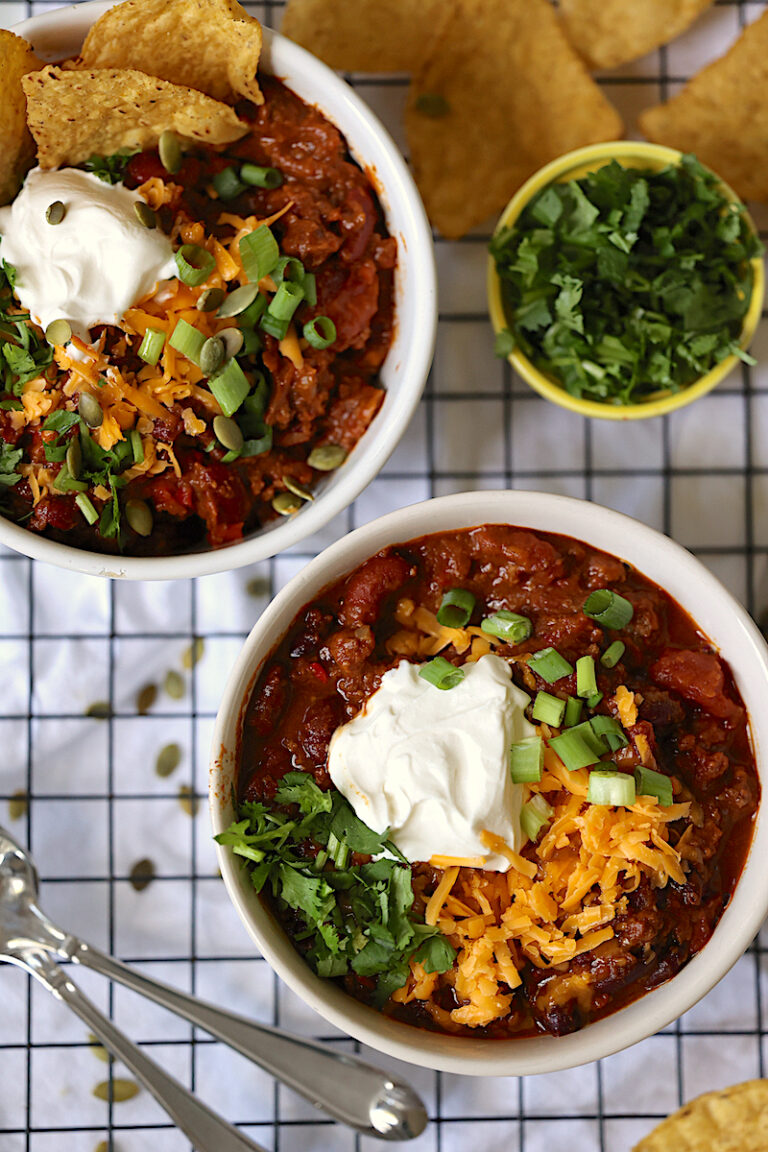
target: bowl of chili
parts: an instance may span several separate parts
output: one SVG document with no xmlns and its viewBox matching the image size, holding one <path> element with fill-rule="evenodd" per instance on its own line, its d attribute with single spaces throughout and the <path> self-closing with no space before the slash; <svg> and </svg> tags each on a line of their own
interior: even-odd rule
<svg viewBox="0 0 768 1152">
<path fill-rule="evenodd" d="M 591 503 L 540 493 L 508 491 L 458 494 L 406 508 L 360 528 L 321 554 L 286 586 L 255 625 L 226 686 L 211 749 L 210 802 L 223 879 L 241 920 L 278 975 L 322 1017 L 380 1051 L 431 1068 L 476 1075 L 535 1075 L 607 1056 L 663 1028 L 698 1001 L 733 965 L 756 934 L 768 908 L 768 877 L 761 863 L 768 844 L 768 825 L 758 801 L 766 776 L 768 657 L 764 640 L 744 610 L 688 551 L 645 525 Z M 476 664 L 506 652 L 515 683 L 529 693 L 538 735 L 512 744 L 512 779 L 534 781 L 521 818 L 531 843 L 510 858 L 516 899 L 504 898 L 510 873 L 481 871 L 483 860 L 440 857 L 410 865 L 412 886 L 400 904 L 389 895 L 389 917 L 407 914 L 413 922 L 396 944 L 369 900 L 381 901 L 385 870 L 405 869 L 385 831 L 364 827 L 334 790 L 340 735 L 362 718 L 375 725 L 382 682 L 415 662 L 426 674 L 429 710 Z M 586 877 L 586 904 L 556 885 L 585 878 L 573 849 L 572 816 L 577 809 L 591 853 L 612 851 L 598 845 L 602 834 L 624 844 L 618 874 L 634 854 L 629 841 L 647 843 L 628 873 L 623 901 L 606 911 L 610 884 Z M 431 733 L 403 728 L 424 775 L 432 744 L 459 745 L 455 704 Z M 344 876 L 322 892 L 329 902 L 310 924 L 299 888 L 315 893 L 328 869 Z M 546 903 L 531 911 L 532 880 L 541 897 L 562 903 L 554 931 Z M 646 822 L 629 831 L 612 822 L 623 812 Z M 467 810 L 482 786 L 477 775 L 462 803 Z M 609 741 L 584 755 L 597 730 Z M 499 837 L 482 842 L 504 853 Z"/>
<path fill-rule="evenodd" d="M 315 233 L 337 250 L 325 260 L 313 252 L 310 223 L 317 216 L 312 180 L 293 173 L 284 185 L 309 205 L 305 214 L 296 206 L 293 237 L 306 248 L 305 263 L 283 253 L 285 295 L 291 293 L 295 264 L 305 273 L 314 263 L 318 293 L 336 302 L 334 334 L 321 315 L 305 323 L 304 359 L 324 382 L 292 402 L 291 367 L 276 350 L 280 333 L 256 332 L 271 360 L 272 397 L 253 424 L 261 433 L 281 394 L 293 412 L 274 420 L 273 449 L 249 459 L 230 460 L 243 439 L 263 447 L 256 432 L 235 429 L 237 444 L 229 444 L 231 419 L 220 422 L 224 439 L 210 426 L 212 441 L 202 454 L 186 435 L 209 421 L 205 413 L 188 411 L 183 425 L 175 403 L 157 437 L 158 460 L 167 447 L 175 450 L 178 464 L 151 481 L 159 492 L 139 491 L 146 478 L 130 479 L 142 462 L 128 469 L 128 486 L 118 492 L 118 506 L 124 514 L 128 504 L 148 505 L 156 530 L 147 537 L 145 518 L 121 516 L 126 543 L 121 554 L 113 539 L 94 539 L 102 506 L 92 507 L 103 487 L 77 495 L 90 501 L 90 517 L 73 505 L 74 493 L 49 493 L 53 512 L 67 505 L 68 518 L 40 516 L 34 491 L 26 514 L 19 504 L 19 523 L 0 515 L 0 541 L 32 557 L 87 573 L 132 579 L 171 579 L 228 570 L 274 555 L 312 534 L 348 505 L 379 471 L 398 442 L 417 404 L 430 366 L 436 328 L 436 282 L 431 234 L 418 193 L 396 145 L 370 110 L 338 76 L 300 47 L 265 27 L 260 70 L 268 96 L 258 122 L 271 139 L 284 129 L 286 168 L 303 127 L 320 142 L 315 164 L 328 166 L 323 203 L 343 205 L 342 242 L 332 235 L 342 225 L 315 223 Z M 111 4 L 86 3 L 31 18 L 15 28 L 46 61 L 76 55 L 91 25 Z M 153 180 L 158 156 L 142 153 L 128 163 L 130 185 Z M 212 152 L 214 186 L 240 167 L 250 182 L 253 163 L 220 159 Z M 330 337 L 349 327 L 347 346 L 328 367 Z M 282 189 L 246 183 L 245 196 L 278 197 Z M 283 461 L 265 483 L 256 477 L 262 459 Z M 48 432 L 64 451 L 77 428 Z M 237 214 L 242 181 L 237 188 L 219 190 Z M 28 481 L 25 474 L 19 484 L 2 488 L 6 499 L 15 500 Z M 193 191 L 198 203 L 212 173 L 204 174 Z M 362 249 L 338 253 L 345 237 Z M 197 463 L 184 464 L 185 441 Z M 357 198 L 359 219 L 355 222 L 351 199 Z M 280 220 L 274 226 L 278 240 L 283 241 Z M 275 111 L 263 124 L 265 106 Z M 5 422 L 19 413 L 2 412 Z M 334 143 L 340 137 L 346 156 Z"/>
<path fill-rule="evenodd" d="M 757 229 L 737 194 L 693 157 L 670 148 L 644 142 L 618 141 L 575 150 L 546 165 L 523 185 L 502 213 L 491 243 L 487 279 L 489 307 L 499 355 L 503 355 L 524 380 L 543 397 L 580 415 L 617 420 L 650 418 L 677 410 L 713 389 L 743 359 L 760 319 L 764 294 L 764 272 Z"/>
</svg>

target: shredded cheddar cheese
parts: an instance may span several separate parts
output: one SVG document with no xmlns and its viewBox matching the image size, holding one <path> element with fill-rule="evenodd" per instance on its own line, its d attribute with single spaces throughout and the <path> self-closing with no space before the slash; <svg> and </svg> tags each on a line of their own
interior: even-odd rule
<svg viewBox="0 0 768 1152">
<path fill-rule="evenodd" d="M 529 795 L 542 794 L 554 811 L 536 844 L 516 853 L 501 838 L 485 830 L 480 837 L 489 851 L 503 856 L 511 863 L 507 873 L 483 871 L 481 860 L 434 856 L 429 863 L 444 871 L 426 905 L 425 923 L 438 926 L 457 951 L 456 969 L 434 981 L 414 962 L 406 985 L 394 996 L 401 1004 L 420 999 L 442 1028 L 484 1026 L 510 1012 L 513 990 L 521 983 L 520 970 L 525 962 L 549 970 L 608 945 L 614 936 L 614 921 L 628 911 L 628 898 L 643 881 L 661 889 L 671 880 L 681 885 L 697 852 L 690 844 L 690 824 L 676 844 L 670 843 L 669 826 L 690 814 L 691 802 L 675 803 L 665 808 L 652 796 L 638 796 L 632 807 L 612 807 L 587 803 L 588 770 L 568 771 L 553 749 L 546 745 L 541 781 L 528 785 Z M 432 613 L 403 598 L 395 608 L 400 629 L 389 641 L 390 651 L 429 658 L 450 645 L 472 658 L 475 629 L 444 629 Z M 591 989 L 583 974 L 573 973 L 563 979 L 560 994 L 590 1007 Z M 620 685 L 614 698 L 622 725 L 631 729 L 637 723 L 638 711 L 634 693 Z M 443 978 L 452 984 L 461 1006 L 449 1011 L 438 1006 L 432 995 Z M 651 747 L 642 732 L 632 732 L 633 742 L 642 764 L 653 765 Z M 553 732 L 543 724 L 538 733 L 547 741 Z"/>
</svg>

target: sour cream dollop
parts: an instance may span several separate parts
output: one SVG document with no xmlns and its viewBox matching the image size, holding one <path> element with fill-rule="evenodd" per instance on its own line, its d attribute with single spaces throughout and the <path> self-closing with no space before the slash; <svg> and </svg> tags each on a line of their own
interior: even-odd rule
<svg viewBox="0 0 768 1152">
<path fill-rule="evenodd" d="M 499 836 L 516 852 L 523 845 L 520 817 L 523 787 L 512 783 L 509 768 L 509 745 L 536 733 L 523 714 L 530 698 L 512 682 L 510 666 L 496 655 L 489 655 L 464 666 L 464 679 L 451 690 L 440 690 L 418 675 L 418 666 L 405 661 L 384 674 L 379 688 L 368 700 L 362 712 L 334 732 L 329 751 L 329 772 L 334 784 L 348 800 L 358 817 L 379 833 L 390 827 L 390 838 L 409 861 L 427 861 L 433 856 L 484 857 L 484 870 L 504 872 L 509 869 L 509 860 L 488 850 L 480 836 L 485 829 Z"/>
<path fill-rule="evenodd" d="M 148 229 L 138 220 L 133 206 L 143 198 L 120 184 L 110 186 L 92 174 L 75 169 L 45 170 L 33 168 L 13 203 L 0 210 L 0 257 L 17 269 L 16 294 L 35 322 L 45 329 L 52 320 L 67 319 L 73 331 L 88 343 L 90 328 L 98 324 L 115 324 L 121 320 L 126 310 L 154 288 L 158 281 L 177 274 L 170 239 L 158 229 Z M 57 200 L 64 204 L 65 216 L 57 225 L 47 223 L 46 210 Z"/>
</svg>

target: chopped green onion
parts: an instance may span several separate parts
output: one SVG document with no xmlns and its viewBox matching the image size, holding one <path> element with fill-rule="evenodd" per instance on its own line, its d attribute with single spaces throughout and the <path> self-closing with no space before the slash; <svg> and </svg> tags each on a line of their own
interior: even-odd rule
<svg viewBox="0 0 768 1152">
<path fill-rule="evenodd" d="M 608 629 L 619 629 L 625 627 L 632 619 L 634 610 L 632 604 L 622 596 L 608 589 L 599 589 L 589 595 L 583 606 L 583 610 L 586 615 Z"/>
<path fill-rule="evenodd" d="M 328 316 L 318 316 L 306 323 L 303 328 L 303 336 L 311 347 L 318 350 L 326 349 L 336 340 L 337 332 L 334 322 Z"/>
<path fill-rule="evenodd" d="M 263 424 L 263 433 L 257 437 L 252 437 L 245 439 L 241 453 L 242 457 L 250 457 L 258 455 L 268 451 L 272 448 L 273 440 L 273 430 L 271 426 Z"/>
<path fill-rule="evenodd" d="M 576 664 L 577 684 L 576 692 L 579 697 L 586 698 L 590 697 L 598 691 L 595 672 L 595 663 L 592 656 L 586 655 L 578 659 Z"/>
<path fill-rule="evenodd" d="M 169 345 L 194 363 L 199 366 L 200 360 L 200 354 L 206 338 L 200 331 L 180 317 L 168 341 Z"/>
<path fill-rule="evenodd" d="M 503 640 L 511 645 L 517 645 L 529 638 L 532 632 L 532 625 L 530 619 L 524 616 L 505 609 L 500 609 L 482 621 L 480 626 L 482 631 Z"/>
<path fill-rule="evenodd" d="M 591 718 L 589 722 L 591 728 L 595 735 L 602 738 L 610 751 L 615 752 L 622 748 L 627 746 L 629 742 L 627 737 L 618 721 L 614 717 L 603 715 L 598 715 Z"/>
<path fill-rule="evenodd" d="M 587 801 L 592 804 L 614 806 L 630 806 L 635 803 L 636 794 L 634 777 L 625 773 L 605 769 L 594 770 L 589 775 Z"/>
<path fill-rule="evenodd" d="M 268 226 L 262 225 L 242 238 L 239 243 L 239 248 L 242 264 L 250 283 L 257 283 L 263 278 L 271 273 L 277 265 L 280 255 L 277 241 Z"/>
<path fill-rule="evenodd" d="M 132 450 L 134 463 L 138 464 L 144 462 L 144 453 L 142 437 L 137 429 L 132 429 L 129 433 L 129 437 L 130 445 Z"/>
<path fill-rule="evenodd" d="M 151 365 L 157 365 L 165 343 L 166 335 L 162 330 L 151 328 L 147 328 L 138 351 L 139 357 L 147 363 Z"/>
<path fill-rule="evenodd" d="M 603 667 L 610 669 L 614 668 L 620 660 L 624 653 L 625 649 L 625 644 L 621 641 L 617 640 L 612 643 L 600 657 L 600 662 Z"/>
<path fill-rule="evenodd" d="M 537 782 L 541 780 L 543 762 L 544 744 L 540 736 L 534 736 L 523 739 L 512 744 L 510 750 L 510 772 L 513 783 L 526 783 Z"/>
<path fill-rule="evenodd" d="M 242 193 L 246 188 L 246 184 L 239 178 L 237 170 L 232 166 L 230 166 L 213 175 L 212 183 L 220 199 L 225 200 L 233 199 Z"/>
<path fill-rule="evenodd" d="M 301 283 L 304 290 L 306 303 L 311 307 L 317 306 L 317 299 L 316 278 L 314 273 L 305 273 Z"/>
<path fill-rule="evenodd" d="M 267 314 L 281 321 L 289 321 L 304 298 L 304 292 L 301 285 L 285 279 L 279 286 L 267 309 Z"/>
<path fill-rule="evenodd" d="M 260 323 L 260 328 L 279 341 L 284 339 L 287 333 L 290 322 L 289 319 L 282 320 L 275 317 L 268 310 L 263 316 Z"/>
<path fill-rule="evenodd" d="M 282 256 L 278 261 L 272 273 L 272 277 L 276 284 L 281 284 L 284 280 L 304 286 L 305 272 L 304 267 L 301 261 L 294 257 L 288 256 Z"/>
<path fill-rule="evenodd" d="M 86 492 L 88 488 L 88 483 L 75 479 L 71 474 L 68 465 L 64 463 L 53 481 L 53 487 L 59 491 L 66 492 L 70 491 L 77 492 Z"/>
<path fill-rule="evenodd" d="M 659 772 L 647 768 L 640 765 L 635 771 L 635 781 L 638 795 L 655 796 L 660 806 L 667 807 L 673 803 L 673 794 L 672 783 L 669 777 Z"/>
<path fill-rule="evenodd" d="M 524 834 L 531 842 L 535 842 L 541 830 L 551 819 L 555 812 L 542 795 L 536 794 L 522 806 L 520 817 L 521 828 Z"/>
<path fill-rule="evenodd" d="M 267 297 L 259 292 L 248 306 L 243 309 L 237 316 L 237 323 L 239 327 L 243 329 L 255 326 L 265 311 L 267 306 Z"/>
<path fill-rule="evenodd" d="M 271 190 L 283 185 L 283 175 L 279 170 L 269 167 L 263 167 L 250 163 L 244 163 L 240 169 L 240 179 L 249 185 Z"/>
<path fill-rule="evenodd" d="M 604 750 L 599 741 L 595 736 L 587 722 L 565 730 L 558 736 L 550 739 L 550 745 L 563 763 L 568 771 L 573 771 L 587 767 L 598 762 Z"/>
<path fill-rule="evenodd" d="M 208 385 L 210 390 L 218 402 L 223 414 L 229 418 L 238 410 L 249 393 L 250 389 L 250 384 L 237 360 L 231 357 L 217 373 L 209 378 Z"/>
<path fill-rule="evenodd" d="M 528 662 L 528 667 L 548 683 L 553 683 L 562 678 L 569 675 L 574 671 L 573 666 L 552 647 L 547 647 L 531 655 Z"/>
<path fill-rule="evenodd" d="M 75 498 L 75 502 L 80 509 L 88 524 L 94 524 L 99 517 L 99 515 L 87 495 L 80 491 Z"/>
<path fill-rule="evenodd" d="M 178 279 L 188 286 L 195 287 L 200 285 L 209 277 L 215 266 L 215 259 L 206 249 L 194 244 L 184 244 L 175 252 L 175 260 L 177 268 Z"/>
<path fill-rule="evenodd" d="M 464 670 L 456 667 L 443 657 L 439 656 L 420 667 L 418 675 L 439 689 L 448 690 L 458 685 L 464 678 Z"/>
<path fill-rule="evenodd" d="M 444 593 L 440 607 L 437 613 L 437 620 L 440 625 L 450 628 L 464 628 L 470 620 L 475 603 L 475 596 L 469 591 L 455 587 Z"/>
<path fill-rule="evenodd" d="M 559 727 L 565 714 L 566 701 L 540 690 L 534 701 L 532 712 L 533 719 L 553 727 Z"/>
<path fill-rule="evenodd" d="M 263 343 L 258 333 L 252 328 L 241 329 L 243 336 L 243 341 L 242 348 L 239 355 L 244 356 L 254 356 L 263 349 Z"/>
<path fill-rule="evenodd" d="M 601 691 L 597 691 L 586 699 L 586 704 L 589 709 L 595 709 L 602 700 L 604 695 Z"/>
<path fill-rule="evenodd" d="M 338 837 L 332 832 L 328 836 L 327 849 L 329 854 L 337 868 L 342 869 L 346 867 L 349 857 L 349 850 L 348 846 L 338 839 Z"/>
<path fill-rule="evenodd" d="M 581 718 L 583 706 L 583 701 L 575 697 L 568 697 L 566 705 L 563 727 L 570 728 L 578 724 Z"/>
</svg>

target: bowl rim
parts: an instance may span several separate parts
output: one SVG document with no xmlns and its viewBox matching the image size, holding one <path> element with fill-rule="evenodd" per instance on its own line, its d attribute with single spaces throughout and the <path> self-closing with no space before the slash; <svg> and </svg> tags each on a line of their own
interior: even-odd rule
<svg viewBox="0 0 768 1152">
<path fill-rule="evenodd" d="M 334 117 L 325 111 L 325 95 L 330 92 L 354 128 L 344 130 L 345 139 L 354 131 L 389 168 L 385 182 L 381 177 L 382 163 L 376 164 L 355 145 L 353 155 L 372 180 L 382 204 L 391 234 L 397 237 L 401 267 L 408 269 L 407 279 L 396 283 L 395 340 L 399 329 L 398 316 L 404 308 L 414 313 L 417 321 L 410 325 L 410 346 L 400 352 L 402 383 L 390 406 L 384 404 L 369 428 L 370 443 L 358 442 L 333 488 L 323 491 L 296 516 L 276 522 L 241 541 L 224 547 L 164 557 L 138 557 L 104 554 L 49 540 L 0 516 L 0 543 L 26 556 L 84 574 L 128 580 L 165 580 L 194 577 L 229 571 L 270 558 L 311 536 L 349 506 L 379 473 L 400 440 L 420 400 L 432 362 L 437 330 L 437 275 L 431 229 L 419 193 L 398 146 L 372 110 L 345 81 L 313 55 L 264 24 L 260 68 L 312 83 L 317 99 L 309 99 L 335 124 Z M 58 30 L 62 36 L 84 35 L 94 21 L 120 0 L 87 0 L 83 3 L 39 14 L 14 25 L 13 32 L 32 41 Z M 392 221 L 393 200 L 397 209 L 398 221 Z M 388 356 L 398 351 L 393 343 Z"/>
<path fill-rule="evenodd" d="M 629 405 L 611 405 L 570 395 L 563 387 L 537 368 L 523 352 L 515 348 L 506 359 L 522 378 L 544 398 L 580 415 L 619 421 L 650 418 L 676 411 L 709 392 L 741 362 L 738 357 L 732 353 L 699 379 L 678 393 Z M 684 154 L 679 150 L 643 141 L 621 140 L 583 147 L 562 155 L 541 168 L 526 181 L 507 204 L 494 230 L 494 236 L 504 227 L 514 223 L 531 199 L 546 186 L 570 175 L 584 175 L 579 170 L 598 162 L 638 159 L 653 165 L 679 164 Z M 752 341 L 761 317 L 765 290 L 765 272 L 762 258 L 755 257 L 750 261 L 753 271 L 753 291 L 739 341 L 740 347 L 745 350 Z M 500 281 L 493 257 L 488 255 L 486 284 L 490 317 L 495 335 L 507 326 Z M 743 205 L 743 201 L 717 173 L 708 168 L 717 179 L 728 200 Z M 745 205 L 746 219 L 757 236 L 758 230 Z"/>
<path fill-rule="evenodd" d="M 230 777 L 237 755 L 241 719 L 252 685 L 261 667 L 302 606 L 319 591 L 383 547 L 437 531 L 489 523 L 506 523 L 569 535 L 626 559 L 662 586 L 688 610 L 692 598 L 707 606 L 705 634 L 713 633 L 712 618 L 717 618 L 719 635 L 711 641 L 729 653 L 735 680 L 748 705 L 752 742 L 761 785 L 768 788 L 768 762 L 763 764 L 768 736 L 768 646 L 744 608 L 696 558 L 668 537 L 622 514 L 585 501 L 545 493 L 509 490 L 468 492 L 432 499 L 388 514 L 360 528 L 329 547 L 288 582 L 256 622 L 229 676 L 217 717 L 211 751 L 209 802 L 214 835 L 227 827 L 232 815 Z M 562 1070 L 608 1056 L 663 1029 L 689 1009 L 721 979 L 743 953 L 759 929 L 768 910 L 768 872 L 759 863 L 768 849 L 768 809 L 759 805 L 749 853 L 730 901 L 708 943 L 674 978 L 619 1011 L 568 1036 L 486 1041 L 431 1033 L 389 1020 L 313 974 L 252 888 L 238 859 L 228 848 L 217 845 L 218 861 L 227 891 L 248 933 L 276 972 L 302 1000 L 332 1024 L 371 1047 L 396 1058 L 441 1071 L 474 1075 L 525 1075 Z M 659 570 L 675 572 L 673 591 L 659 577 Z M 731 657 L 734 646 L 741 655 L 738 668 Z M 702 610 L 690 613 L 701 627 Z M 695 597 L 684 595 L 695 588 Z"/>
</svg>

